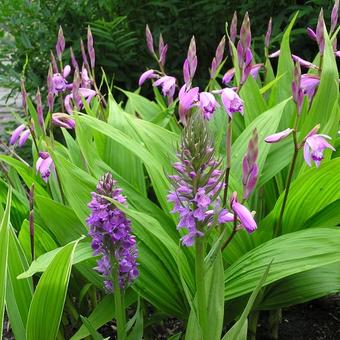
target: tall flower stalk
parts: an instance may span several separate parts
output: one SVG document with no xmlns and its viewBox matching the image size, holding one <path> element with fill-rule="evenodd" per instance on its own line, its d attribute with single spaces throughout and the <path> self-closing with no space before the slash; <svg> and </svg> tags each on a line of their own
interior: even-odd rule
<svg viewBox="0 0 340 340">
<path fill-rule="evenodd" d="M 137 278 L 139 274 L 137 260 L 138 256 L 135 237 L 131 234 L 131 222 L 122 211 L 115 206 L 111 201 L 113 200 L 121 204 L 126 205 L 126 198 L 121 194 L 122 190 L 116 186 L 116 182 L 110 173 L 106 173 L 99 181 L 96 192 L 92 192 L 92 199 L 88 206 L 91 210 L 91 215 L 87 218 L 87 223 L 90 227 L 89 235 L 92 239 L 92 247 L 95 255 L 100 255 L 101 257 L 97 262 L 96 270 L 103 276 L 105 290 L 109 293 L 113 293 L 115 300 L 117 330 L 118 340 L 126 339 L 126 318 L 124 298 L 125 288 Z"/>
</svg>

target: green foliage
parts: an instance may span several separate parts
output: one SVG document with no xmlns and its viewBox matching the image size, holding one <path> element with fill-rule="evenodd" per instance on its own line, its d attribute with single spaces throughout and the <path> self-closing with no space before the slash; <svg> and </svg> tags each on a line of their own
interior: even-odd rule
<svg viewBox="0 0 340 340">
<path fill-rule="evenodd" d="M 153 338 L 152 328 L 168 318 L 175 317 L 183 322 L 183 331 L 169 339 L 247 339 L 249 313 L 288 306 L 340 291 L 339 176 L 340 159 L 338 152 L 327 151 L 319 167 L 306 168 L 302 155 L 298 157 L 292 174 L 287 173 L 295 147 L 301 155 L 306 134 L 317 124 L 321 124 L 321 131 L 334 137 L 339 129 L 338 70 L 328 34 L 324 34 L 326 48 L 320 71 L 321 83 L 310 106 L 305 102 L 301 115 L 296 121 L 296 106 L 292 95 L 293 63 L 291 57 L 291 44 L 299 19 L 296 14 L 283 34 L 277 70 L 266 60 L 266 77 L 248 78 L 239 91 L 245 107 L 244 116 L 235 112 L 230 124 L 219 94 L 219 76 L 208 84 L 206 91 L 212 91 L 219 103 L 212 119 L 198 131 L 202 137 L 207 130 L 215 143 L 216 155 L 224 173 L 230 148 L 231 168 L 224 207 L 235 213 L 234 202 L 228 203 L 234 190 L 245 209 L 256 211 L 257 231 L 248 234 L 241 218 L 222 224 L 217 219 L 223 195 L 210 212 L 214 216 L 202 240 L 201 246 L 185 247 L 180 243 L 184 230 L 176 230 L 179 220 L 167 198 L 170 190 L 176 153 L 183 129 L 178 119 L 178 99 L 168 103 L 156 87 L 154 97 L 146 98 L 139 93 L 119 88 L 119 96 L 124 96 L 125 101 L 119 102 L 110 89 L 103 103 L 98 89 L 95 98 L 73 114 L 76 126 L 74 130 L 61 129 L 60 138 L 54 138 L 57 128 L 50 129 L 49 115 L 45 118 L 46 133 L 42 127 L 35 129 L 37 150 L 48 152 L 53 160 L 47 182 L 43 180 L 36 169 L 37 151 L 33 145 L 31 162 L 25 163 L 14 154 L 0 156 L 1 164 L 10 169 L 0 183 L 0 210 L 2 218 L 0 229 L 0 331 L 5 309 L 16 338 L 28 340 L 102 338 L 100 328 L 120 314 L 119 307 L 115 308 L 115 296 L 103 290 L 103 278 L 94 269 L 99 257 L 94 256 L 88 231 L 89 202 L 100 177 L 109 171 L 128 200 L 126 205 L 105 196 L 100 197 L 125 214 L 132 223 L 132 231 L 137 240 L 139 277 L 132 285 L 122 289 L 129 318 L 126 327 L 127 339 Z M 65 9 L 72 8 L 77 19 L 64 30 L 69 45 L 83 28 L 78 21 L 85 17 L 91 22 L 96 45 L 98 66 L 105 65 L 110 72 L 126 61 L 117 74 L 117 81 L 126 74 L 134 81 L 132 72 L 127 71 L 130 55 L 139 56 L 133 49 L 142 30 L 140 24 L 131 20 L 142 12 L 149 19 L 152 5 L 159 10 L 151 24 L 163 19 L 164 26 L 176 13 L 180 18 L 172 24 L 184 33 L 183 17 L 192 13 L 193 28 L 201 43 L 206 42 L 207 51 L 214 40 L 200 32 L 206 28 L 202 21 L 218 24 L 223 5 L 208 6 L 205 1 L 184 7 L 180 1 L 127 4 L 123 16 L 121 5 L 102 1 L 87 3 L 80 15 L 75 3 L 66 1 L 51 16 L 52 26 L 42 25 L 42 31 L 54 32 Z M 257 152 L 258 181 L 249 199 L 242 199 L 243 158 L 255 148 Z M 45 5 L 53 12 L 54 4 L 43 1 L 36 3 L 4 1 L 1 5 L 7 16 L 10 10 L 17 11 L 21 4 L 32 16 L 31 21 L 39 19 Z M 30 35 L 39 34 L 28 29 L 20 41 L 31 54 L 26 74 L 34 71 L 35 53 L 43 55 L 44 45 L 40 50 L 30 42 Z M 265 137 L 289 127 L 296 129 L 291 136 L 276 144 L 264 143 Z M 171 58 L 171 53 L 176 53 L 176 44 L 180 44 L 184 56 L 183 41 L 189 37 L 182 34 L 169 55 L 170 68 L 183 61 L 181 57 Z M 237 78 L 229 87 L 239 84 L 242 73 L 234 56 Z M 193 162 L 205 163 L 209 149 L 202 155 L 193 155 Z M 258 147 L 247 146 L 256 129 L 258 133 Z M 29 103 L 29 114 L 39 125 L 35 108 Z M 195 132 L 189 125 L 185 134 L 195 143 Z M 13 73 L 19 72 L 22 55 L 18 54 Z M 226 143 L 228 124 L 232 128 L 230 147 Z M 27 189 L 35 186 L 33 199 L 27 199 Z M 118 14 L 113 19 L 108 16 L 97 17 L 101 12 Z M 281 223 L 281 234 L 272 234 L 277 223 Z M 142 53 L 138 63 L 141 68 L 145 66 Z M 202 307 L 205 303 L 206 321 L 202 319 Z M 188 115 L 200 113 L 196 105 Z M 23 14 L 19 21 L 22 26 L 27 17 Z M 31 259 L 33 243 L 36 257 Z M 309 14 L 307 7 L 300 16 Z M 339 138 L 332 145 L 340 146 Z M 176 34 L 169 29 L 165 34 Z M 195 27 L 199 18 L 200 28 Z M 54 38 L 43 43 L 50 44 Z M 190 173 L 188 179 L 197 175 Z"/>
</svg>

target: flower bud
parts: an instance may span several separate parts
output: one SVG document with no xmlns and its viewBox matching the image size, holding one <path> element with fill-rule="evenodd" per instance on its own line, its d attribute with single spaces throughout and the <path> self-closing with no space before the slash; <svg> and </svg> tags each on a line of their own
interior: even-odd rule
<svg viewBox="0 0 340 340">
<path fill-rule="evenodd" d="M 282 131 L 268 136 L 265 138 L 265 142 L 268 143 L 276 143 L 284 139 L 290 135 L 293 131 L 293 129 L 289 128 L 287 129 Z"/>
<path fill-rule="evenodd" d="M 63 33 L 62 27 L 60 26 L 58 34 L 58 37 L 56 47 L 56 51 L 59 62 L 62 58 L 62 54 L 65 48 L 65 41 Z"/>
<path fill-rule="evenodd" d="M 87 69 L 89 69 L 89 65 L 85 49 L 84 44 L 81 38 L 80 40 L 80 44 L 83 61 L 83 63 Z"/>
<path fill-rule="evenodd" d="M 233 15 L 233 17 L 231 22 L 229 36 L 230 34 L 230 39 L 232 43 L 235 43 L 236 38 L 237 34 L 237 12 L 235 11 Z"/>
<path fill-rule="evenodd" d="M 95 65 L 95 51 L 93 45 L 93 38 L 92 33 L 90 27 L 91 26 L 88 26 L 87 35 L 87 46 L 88 52 L 90 59 L 91 70 L 92 69 L 94 69 Z"/>
<path fill-rule="evenodd" d="M 146 39 L 147 47 L 150 53 L 152 54 L 156 53 L 154 51 L 153 41 L 153 37 L 148 25 L 146 25 L 146 29 L 145 31 L 146 35 Z"/>
<path fill-rule="evenodd" d="M 325 26 L 323 14 L 323 9 L 321 9 L 320 12 L 317 25 L 316 32 L 316 37 L 319 48 L 320 56 L 322 56 L 324 52 L 325 41 L 324 38 L 324 26 Z"/>
<path fill-rule="evenodd" d="M 21 81 L 21 88 L 22 102 L 22 106 L 24 110 L 24 112 L 27 112 L 27 93 L 25 87 L 25 82 L 23 78 Z"/>
<path fill-rule="evenodd" d="M 38 89 L 36 94 L 37 114 L 39 125 L 40 125 L 43 130 L 44 128 L 44 124 L 43 109 L 42 105 L 41 94 L 39 88 Z"/>
<path fill-rule="evenodd" d="M 268 23 L 267 31 L 265 37 L 265 46 L 268 50 L 270 43 L 270 39 L 272 31 L 272 19 L 271 17 Z"/>
<path fill-rule="evenodd" d="M 79 66 L 74 54 L 72 47 L 70 47 L 70 50 L 71 62 L 74 69 L 79 69 Z"/>
<path fill-rule="evenodd" d="M 330 34 L 334 31 L 337 26 L 338 18 L 339 4 L 339 0 L 335 0 L 335 1 L 331 14 L 331 23 Z"/>
</svg>

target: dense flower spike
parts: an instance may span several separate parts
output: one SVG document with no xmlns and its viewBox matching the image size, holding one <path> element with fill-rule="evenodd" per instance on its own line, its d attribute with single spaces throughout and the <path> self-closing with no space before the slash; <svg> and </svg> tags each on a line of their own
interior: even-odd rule
<svg viewBox="0 0 340 340">
<path fill-rule="evenodd" d="M 17 143 L 15 142 L 18 142 L 18 146 L 20 147 L 24 145 L 30 135 L 30 131 L 26 126 L 25 124 L 21 124 L 13 131 L 10 140 L 10 144 L 13 145 Z"/>
<path fill-rule="evenodd" d="M 236 216 L 242 227 L 249 233 L 251 233 L 257 229 L 257 225 L 251 212 L 243 205 L 237 201 L 237 194 L 238 193 L 234 192 L 231 198 L 231 202 L 230 204 L 231 208 Z"/>
<path fill-rule="evenodd" d="M 36 168 L 37 172 L 39 172 L 42 178 L 46 183 L 51 173 L 54 169 L 54 164 L 52 159 L 48 152 L 39 152 L 39 157 L 36 163 Z"/>
<path fill-rule="evenodd" d="M 112 277 L 113 273 L 117 273 L 120 287 L 125 288 L 134 280 L 139 276 L 137 260 L 138 255 L 135 238 L 132 234 L 131 229 L 131 222 L 122 211 L 111 202 L 103 196 L 109 197 L 115 201 L 126 206 L 126 199 L 122 194 L 122 190 L 118 188 L 115 181 L 110 173 L 106 173 L 100 180 L 96 188 L 96 192 L 92 192 L 92 199 L 88 206 L 91 210 L 91 214 L 86 221 L 90 228 L 89 234 L 92 239 L 92 248 L 95 255 L 100 255 L 101 257 L 97 262 L 96 270 L 104 276 L 104 286 L 108 292 L 113 292 L 113 286 Z"/>
<path fill-rule="evenodd" d="M 214 157 L 214 151 L 213 144 L 208 133 L 207 126 L 200 114 L 196 114 L 190 120 L 189 124 L 184 130 L 178 155 L 179 162 L 172 164 L 177 174 L 169 177 L 172 181 L 174 190 L 168 195 L 168 200 L 175 204 L 172 212 L 180 214 L 180 220 L 177 227 L 178 229 L 185 228 L 188 233 L 181 239 L 183 246 L 193 246 L 197 237 L 203 237 L 206 231 L 213 227 L 220 218 L 220 224 L 230 220 L 230 216 L 224 209 L 220 208 L 220 200 L 217 196 L 223 187 L 223 183 L 222 179 L 223 175 L 219 167 L 219 163 Z"/>
<path fill-rule="evenodd" d="M 225 110 L 231 119 L 232 118 L 234 113 L 237 112 L 241 112 L 239 113 L 243 114 L 243 102 L 242 100 L 235 91 L 229 88 L 226 88 L 222 90 L 221 97 L 222 102 L 225 109 Z"/>
<path fill-rule="evenodd" d="M 311 166 L 311 161 L 313 160 L 318 168 L 322 159 L 323 161 L 324 156 L 323 154 L 324 150 L 328 148 L 335 151 L 335 148 L 326 141 L 332 138 L 328 136 L 323 134 L 316 134 L 320 126 L 316 126 L 316 127 L 312 129 L 310 133 L 308 134 L 304 140 L 304 158 L 308 166 Z"/>
<path fill-rule="evenodd" d="M 256 129 L 254 129 L 253 134 L 249 142 L 247 151 L 243 159 L 242 166 L 242 172 L 243 194 L 243 199 L 247 200 L 254 189 L 257 181 L 258 175 L 258 166 L 256 162 L 258 154 L 258 134 Z"/>
</svg>

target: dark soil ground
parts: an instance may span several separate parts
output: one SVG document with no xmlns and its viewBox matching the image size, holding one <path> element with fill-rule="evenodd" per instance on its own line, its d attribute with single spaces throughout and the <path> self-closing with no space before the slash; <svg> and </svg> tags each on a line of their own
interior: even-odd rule
<svg viewBox="0 0 340 340">
<path fill-rule="evenodd" d="M 340 340 L 340 295 L 336 295 L 285 309 L 282 312 L 282 321 L 279 328 L 279 340 Z M 183 328 L 183 324 L 179 321 L 175 319 L 169 319 L 164 321 L 159 325 L 148 329 L 148 334 L 144 339 L 157 340 L 166 340 L 171 336 L 180 332 Z M 257 334 L 257 340 L 269 340 L 266 327 L 266 315 L 264 313 L 259 322 Z M 114 324 L 110 323 L 102 327 L 99 331 L 103 336 L 111 339 L 115 339 L 114 334 Z M 15 340 L 5 317 L 3 340 Z"/>
<path fill-rule="evenodd" d="M 304 304 L 294 306 L 282 311 L 282 321 L 279 328 L 279 340 L 340 340 L 340 295 L 329 297 L 317 300 Z M 266 328 L 259 322 L 257 340 L 264 340 L 271 339 L 266 334 Z"/>
</svg>

